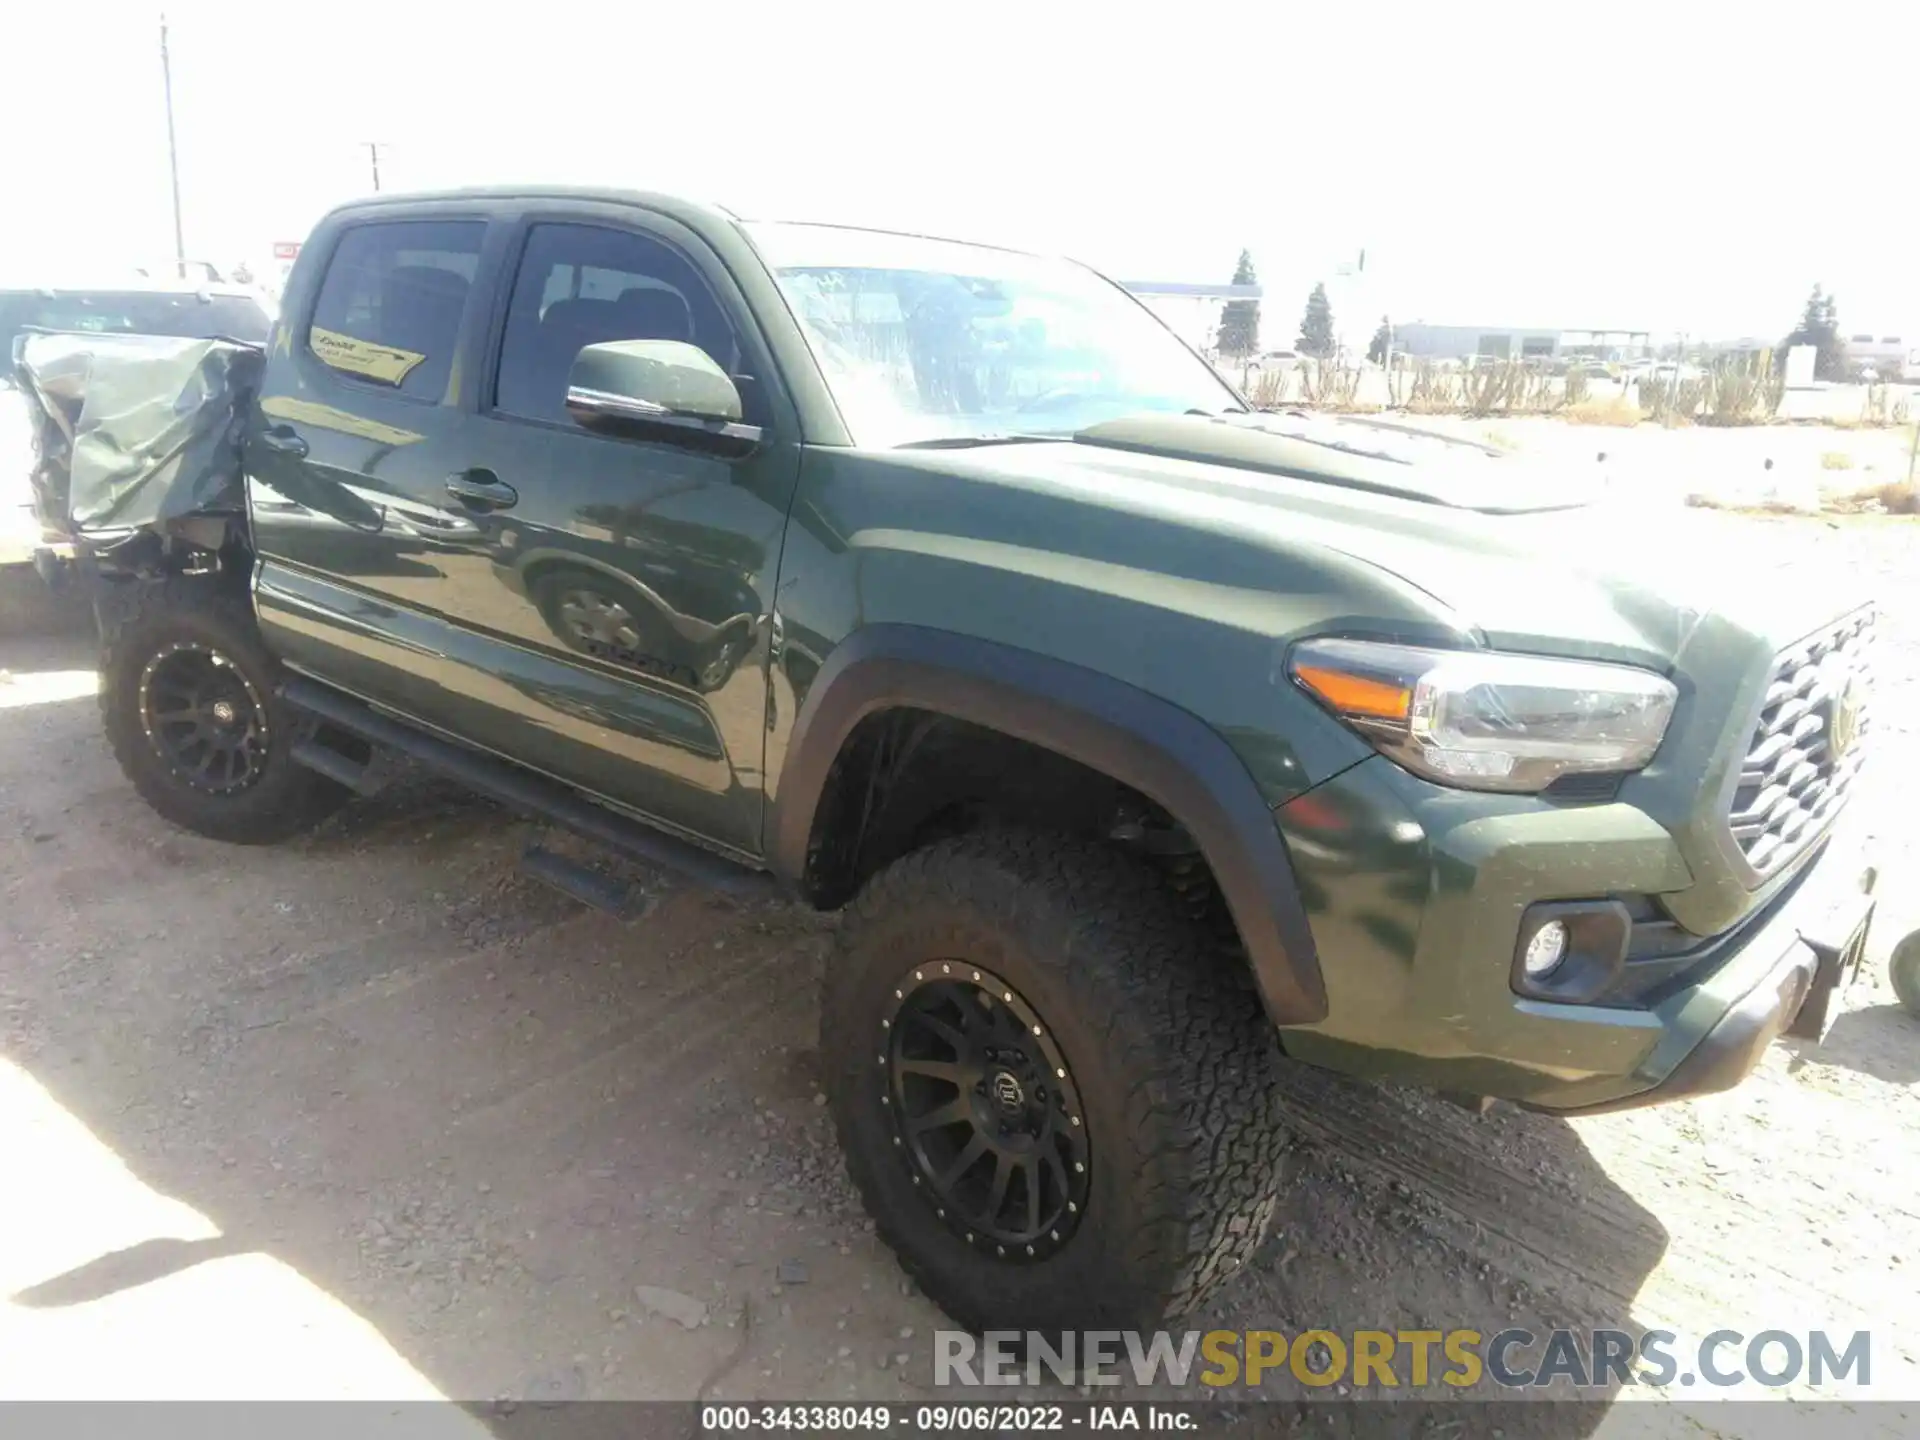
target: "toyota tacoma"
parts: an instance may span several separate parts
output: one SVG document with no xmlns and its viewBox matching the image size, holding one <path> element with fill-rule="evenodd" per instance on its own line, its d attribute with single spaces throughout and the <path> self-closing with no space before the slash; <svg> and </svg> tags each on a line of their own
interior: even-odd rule
<svg viewBox="0 0 1920 1440">
<path fill-rule="evenodd" d="M 1584 477 L 1386 422 L 1256 412 L 1130 295 L 1078 264 L 980 245 L 827 225 L 761 222 L 651 194 L 532 187 L 372 199 L 335 210 L 302 249 L 262 359 L 215 372 L 194 352 L 196 404 L 232 412 L 190 505 L 83 506 L 92 420 L 67 407 L 71 462 L 37 471 L 51 509 L 88 514 L 107 737 L 134 788 L 170 822 L 236 843 L 280 840 L 376 785 L 396 752 L 522 811 L 734 895 L 770 885 L 843 915 L 820 1009 L 825 1083 L 851 1172 L 883 1236 L 928 1293 L 962 1323 L 1006 1329 L 1152 1326 L 1192 1308 L 1253 1255 L 1274 1215 L 1287 1127 L 1283 1066 L 1301 1063 L 1574 1115 L 1728 1088 L 1783 1031 L 1819 1038 L 1863 952 L 1875 876 L 1841 818 L 1869 745 L 1872 606 L 1746 562 L 1734 545 L 1622 507 Z M 583 900 L 625 912 L 631 895 L 600 872 L 534 848 L 527 865 Z M 185 481 L 153 446 L 155 493 Z"/>
</svg>

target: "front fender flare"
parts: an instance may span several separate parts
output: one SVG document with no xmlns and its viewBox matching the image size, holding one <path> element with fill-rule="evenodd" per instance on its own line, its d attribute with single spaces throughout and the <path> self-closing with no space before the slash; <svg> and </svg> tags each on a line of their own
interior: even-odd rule
<svg viewBox="0 0 1920 1440">
<path fill-rule="evenodd" d="M 1277 1025 L 1323 1020 L 1328 1005 L 1310 928 L 1288 854 L 1273 816 L 1244 764 L 1218 734 L 1190 712 L 1109 676 L 1029 651 L 918 626 L 879 624 L 862 627 L 834 648 L 812 684 L 797 715 L 768 823 L 767 861 L 780 878 L 797 886 L 805 875 L 814 814 L 843 741 L 868 714 L 904 706 L 964 720 L 1058 753 L 1138 790 L 1183 825 L 1202 850 L 1238 929 L 1269 1015 Z"/>
</svg>

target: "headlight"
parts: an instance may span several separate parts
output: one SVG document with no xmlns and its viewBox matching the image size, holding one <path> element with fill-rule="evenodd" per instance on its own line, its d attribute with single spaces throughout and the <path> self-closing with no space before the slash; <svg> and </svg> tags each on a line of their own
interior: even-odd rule
<svg viewBox="0 0 1920 1440">
<path fill-rule="evenodd" d="M 1439 783 L 1481 790 L 1537 793 L 1565 774 L 1638 771 L 1652 759 L 1668 726 L 1677 696 L 1675 685 L 1659 675 L 1632 667 L 1486 652 L 1437 650 L 1356 640 L 1321 640 L 1299 644 L 1290 655 L 1291 674 L 1319 701 L 1404 767 Z"/>
</svg>

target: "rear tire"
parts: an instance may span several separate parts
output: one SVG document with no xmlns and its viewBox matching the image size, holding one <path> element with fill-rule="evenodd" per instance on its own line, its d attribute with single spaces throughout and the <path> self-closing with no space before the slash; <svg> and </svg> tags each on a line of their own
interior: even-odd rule
<svg viewBox="0 0 1920 1440">
<path fill-rule="evenodd" d="M 109 744 L 123 772 L 148 804 L 165 819 L 195 833 L 234 843 L 265 844 L 284 840 L 313 826 L 349 798 L 345 788 L 292 760 L 291 745 L 308 726 L 277 697 L 281 668 L 263 645 L 246 597 L 220 591 L 211 581 L 175 576 L 163 582 L 116 585 L 100 597 L 101 669 L 99 703 Z"/>
<path fill-rule="evenodd" d="M 830 1102 L 852 1175 L 879 1232 L 927 1294 L 963 1325 L 979 1330 L 1151 1329 L 1194 1309 L 1250 1260 L 1273 1221 L 1286 1134 L 1279 1098 L 1280 1046 L 1255 994 L 1146 870 L 1099 847 L 1029 833 L 981 832 L 938 842 L 877 873 L 850 909 L 825 984 L 822 1027 Z M 1000 1189 L 999 1169 L 1038 1149 L 1040 1203 L 1029 1202 L 1024 1178 Z M 990 1147 L 951 1183 L 976 1134 Z M 914 1125 L 964 1109 L 967 1119 Z"/>
</svg>

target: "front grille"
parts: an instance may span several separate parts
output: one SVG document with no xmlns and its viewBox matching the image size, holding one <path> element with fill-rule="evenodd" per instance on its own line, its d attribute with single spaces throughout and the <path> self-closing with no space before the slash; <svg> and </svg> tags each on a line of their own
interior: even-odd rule
<svg viewBox="0 0 1920 1440">
<path fill-rule="evenodd" d="M 1758 877 L 1772 873 L 1822 833 L 1842 805 L 1861 764 L 1868 721 L 1867 703 L 1875 613 L 1869 606 L 1783 651 L 1771 672 L 1760 715 L 1733 794 L 1728 819 L 1735 842 Z"/>
</svg>

